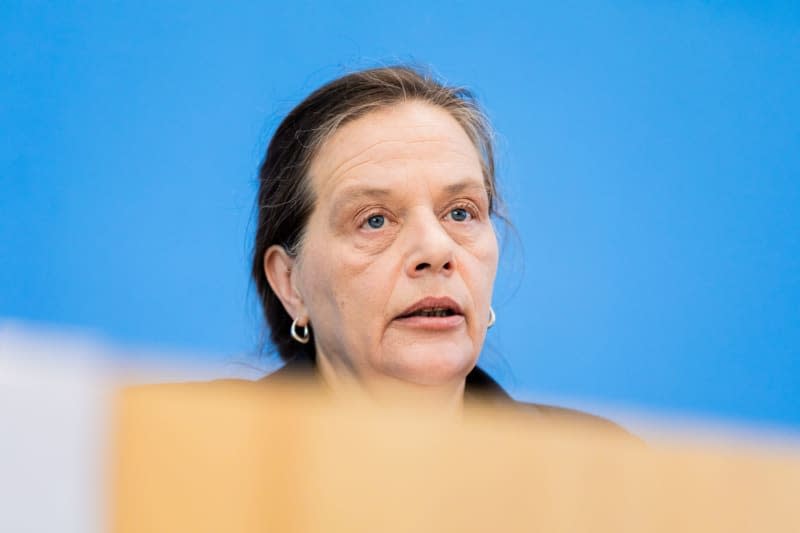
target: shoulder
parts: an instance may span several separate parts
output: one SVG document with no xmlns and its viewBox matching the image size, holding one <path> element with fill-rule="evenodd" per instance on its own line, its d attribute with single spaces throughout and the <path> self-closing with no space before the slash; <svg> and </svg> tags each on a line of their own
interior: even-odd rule
<svg viewBox="0 0 800 533">
<path fill-rule="evenodd" d="M 574 409 L 552 405 L 524 402 L 515 400 L 490 376 L 480 368 L 476 367 L 468 376 L 466 393 L 468 397 L 473 398 L 497 407 L 510 408 L 529 417 L 532 423 L 539 423 L 563 426 L 572 426 L 599 431 L 613 437 L 619 437 L 632 440 L 643 444 L 643 441 L 618 424 L 606 418 L 586 412 Z"/>
<path fill-rule="evenodd" d="M 575 409 L 550 405 L 514 401 L 516 408 L 525 413 L 531 414 L 543 422 L 562 425 L 575 426 L 603 432 L 611 436 L 628 438 L 643 443 L 639 438 L 620 425 L 604 417 Z"/>
<path fill-rule="evenodd" d="M 643 441 L 618 424 L 606 418 L 586 412 L 570 408 L 544 404 L 523 402 L 515 400 L 490 376 L 477 366 L 467 378 L 465 397 L 470 405 L 486 405 L 518 412 L 533 423 L 572 426 L 597 430 L 614 437 L 624 437 L 643 444 Z M 226 396 L 235 396 L 239 393 L 262 392 L 308 385 L 312 390 L 320 386 L 313 368 L 308 362 L 292 361 L 280 369 L 255 381 L 244 379 L 221 379 L 209 381 L 160 383 L 156 384 L 140 384 L 126 388 L 126 396 L 157 397 L 163 399 L 171 397 L 183 397 L 187 394 L 203 397 L 207 395 L 218 398 Z"/>
</svg>

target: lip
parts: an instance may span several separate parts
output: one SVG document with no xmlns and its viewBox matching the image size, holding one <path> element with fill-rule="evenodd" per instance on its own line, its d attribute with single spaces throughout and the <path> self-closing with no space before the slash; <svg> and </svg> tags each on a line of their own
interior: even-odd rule
<svg viewBox="0 0 800 533">
<path fill-rule="evenodd" d="M 461 325 L 465 319 L 461 307 L 452 299 L 448 297 L 427 297 L 418 301 L 399 314 L 393 321 L 399 324 L 410 327 L 438 331 L 452 329 Z M 439 317 L 413 316 L 406 316 L 421 309 L 432 307 L 449 308 L 455 313 L 451 316 Z"/>
</svg>

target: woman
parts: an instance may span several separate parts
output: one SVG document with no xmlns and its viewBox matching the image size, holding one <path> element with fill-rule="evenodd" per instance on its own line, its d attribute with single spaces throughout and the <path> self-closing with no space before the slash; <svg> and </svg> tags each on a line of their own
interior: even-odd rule
<svg viewBox="0 0 800 533">
<path fill-rule="evenodd" d="M 491 217 L 498 217 L 498 201 L 490 126 L 471 94 L 464 89 L 449 87 L 411 68 L 399 66 L 350 73 L 321 87 L 292 110 L 275 131 L 259 173 L 258 222 L 251 271 L 271 333 L 271 339 L 287 366 L 265 381 L 275 381 L 286 375 L 312 375 L 333 392 L 353 387 L 379 402 L 407 402 L 460 413 L 467 399 L 477 397 L 523 407 L 540 416 L 570 418 L 612 425 L 601 419 L 566 409 L 516 403 L 476 364 L 487 332 L 496 319 L 490 302 L 498 261 L 498 245 Z"/>
</svg>

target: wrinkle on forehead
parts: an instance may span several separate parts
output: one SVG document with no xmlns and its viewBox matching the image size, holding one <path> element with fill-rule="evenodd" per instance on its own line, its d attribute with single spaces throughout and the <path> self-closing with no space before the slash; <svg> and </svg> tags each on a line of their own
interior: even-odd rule
<svg viewBox="0 0 800 533">
<path fill-rule="evenodd" d="M 445 161 L 444 154 L 449 153 L 455 154 L 467 164 L 472 163 L 473 155 L 460 150 L 451 140 L 431 139 L 422 139 L 411 141 L 389 140 L 379 141 L 343 160 L 333 169 L 325 173 L 331 180 L 350 173 L 354 170 L 365 165 L 373 164 L 378 165 L 398 161 L 424 160 L 428 164 L 452 163 L 454 161 Z M 428 159 L 427 154 L 413 153 L 402 153 L 404 147 L 418 146 L 424 144 L 443 145 L 440 150 L 430 150 L 437 157 Z"/>
<path fill-rule="evenodd" d="M 447 165 L 471 167 L 480 170 L 480 160 L 477 150 L 459 123 L 446 111 L 429 104 L 415 102 L 397 105 L 391 108 L 374 111 L 344 126 L 324 143 L 311 166 L 310 172 L 313 180 L 317 182 L 317 190 L 330 189 L 357 169 L 370 165 L 380 166 L 397 161 L 413 162 L 418 161 L 428 165 Z M 428 144 L 428 149 L 420 148 Z"/>
</svg>

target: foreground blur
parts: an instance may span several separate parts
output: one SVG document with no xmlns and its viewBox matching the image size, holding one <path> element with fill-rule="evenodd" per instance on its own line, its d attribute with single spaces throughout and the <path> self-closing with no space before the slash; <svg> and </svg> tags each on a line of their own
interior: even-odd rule
<svg viewBox="0 0 800 533">
<path fill-rule="evenodd" d="M 113 478 L 113 531 L 120 533 L 151 531 L 295 531 L 299 532 L 502 531 L 687 532 L 800 531 L 800 454 L 776 456 L 731 451 L 649 447 L 635 439 L 584 427 L 535 424 L 525 414 L 478 409 L 461 422 L 445 423 L 410 412 L 380 410 L 355 403 L 333 404 L 300 385 L 266 392 L 253 385 L 217 383 L 139 388 L 122 393 L 118 404 Z"/>
<path fill-rule="evenodd" d="M 462 421 L 445 420 L 402 409 L 377 409 L 356 399 L 321 397 L 317 389 L 300 382 L 268 387 L 244 381 L 128 386 L 133 377 L 102 357 L 105 348 L 90 344 L 0 334 L 0 422 L 4 429 L 0 459 L 0 531 L 227 532 L 296 531 L 516 531 L 673 532 L 800 531 L 800 449 L 789 446 L 779 449 L 731 441 L 724 445 L 667 444 L 584 427 L 546 424 L 521 413 L 474 405 Z"/>
</svg>

